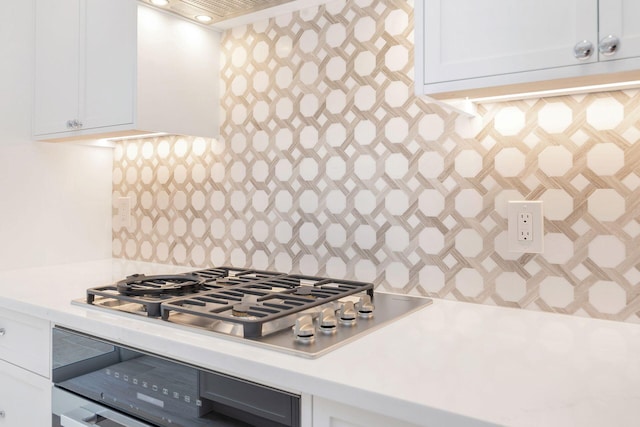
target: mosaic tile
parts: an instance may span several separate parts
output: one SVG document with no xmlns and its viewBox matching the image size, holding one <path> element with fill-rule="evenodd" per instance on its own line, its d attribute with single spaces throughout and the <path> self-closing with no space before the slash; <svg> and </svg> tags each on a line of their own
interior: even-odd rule
<svg viewBox="0 0 640 427">
<path fill-rule="evenodd" d="M 413 6 L 408 0 L 342 0 L 227 31 L 223 36 L 221 64 L 221 137 L 217 140 L 188 136 L 168 136 L 122 142 L 115 148 L 113 172 L 113 256 L 195 266 L 234 265 L 372 281 L 381 290 L 640 323 L 640 227 L 638 223 L 640 172 L 640 90 L 482 104 L 477 119 L 458 116 L 413 94 Z M 545 201 L 545 254 L 520 254 L 506 251 L 506 205 L 508 200 L 540 199 Z M 134 222 L 118 224 L 116 200 L 122 196 L 132 197 Z"/>
</svg>

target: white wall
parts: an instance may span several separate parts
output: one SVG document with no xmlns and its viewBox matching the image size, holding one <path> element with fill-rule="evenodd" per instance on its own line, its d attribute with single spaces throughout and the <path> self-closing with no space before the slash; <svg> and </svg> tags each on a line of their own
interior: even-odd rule
<svg viewBox="0 0 640 427">
<path fill-rule="evenodd" d="M 32 85 L 34 61 L 34 0 L 22 0 L 13 2 L 4 2 L 0 20 L 0 165 L 0 269 L 6 269 L 80 261 L 109 257 L 111 253 L 111 190 L 113 153 L 111 149 L 67 144 L 38 143 L 31 140 L 31 113 L 33 92 Z"/>
</svg>

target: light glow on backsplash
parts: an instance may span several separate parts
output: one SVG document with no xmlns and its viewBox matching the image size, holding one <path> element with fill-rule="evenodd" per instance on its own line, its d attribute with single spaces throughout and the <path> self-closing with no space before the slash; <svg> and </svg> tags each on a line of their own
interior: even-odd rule
<svg viewBox="0 0 640 427">
<path fill-rule="evenodd" d="M 479 105 L 479 118 L 470 120 L 413 96 L 413 8 L 404 0 L 338 1 L 226 32 L 222 41 L 222 108 L 225 112 L 220 141 L 195 137 L 167 136 L 119 142 L 114 155 L 114 209 L 113 256 L 195 266 L 229 265 L 371 281 L 389 291 L 635 322 L 640 321 L 640 229 L 639 218 L 640 156 L 640 92 L 633 90 Z M 506 250 L 506 201 L 527 199 L 545 201 L 545 253 L 517 255 Z M 133 198 L 133 223 L 126 227 L 117 223 L 115 201 L 123 195 Z M 406 17 L 407 27 L 396 25 Z"/>
</svg>

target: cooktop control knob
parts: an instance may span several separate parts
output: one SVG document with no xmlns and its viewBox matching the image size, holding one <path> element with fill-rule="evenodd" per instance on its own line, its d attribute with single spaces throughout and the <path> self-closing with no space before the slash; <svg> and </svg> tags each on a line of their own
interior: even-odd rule
<svg viewBox="0 0 640 427">
<path fill-rule="evenodd" d="M 315 330 L 312 317 L 309 315 L 303 315 L 296 320 L 294 328 L 294 332 L 295 340 L 302 343 L 310 343 L 314 341 L 315 337 Z"/>
<path fill-rule="evenodd" d="M 346 301 L 342 306 L 339 311 L 339 315 L 338 315 L 340 323 L 344 325 L 350 326 L 356 324 L 356 310 L 353 301 Z"/>
<path fill-rule="evenodd" d="M 368 294 L 363 296 L 362 296 L 358 302 L 355 306 L 356 306 L 358 312 L 358 316 L 362 318 L 369 318 L 373 317 L 374 307 L 373 303 L 371 302 L 371 298 Z"/>
<path fill-rule="evenodd" d="M 337 328 L 337 320 L 334 309 L 329 308 L 325 308 L 320 312 L 319 317 L 319 330 L 324 334 L 330 335 L 335 333 Z"/>
</svg>

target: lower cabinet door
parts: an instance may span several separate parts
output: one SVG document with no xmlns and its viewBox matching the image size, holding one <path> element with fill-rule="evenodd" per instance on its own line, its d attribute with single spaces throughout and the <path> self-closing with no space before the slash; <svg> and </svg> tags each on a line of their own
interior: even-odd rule
<svg viewBox="0 0 640 427">
<path fill-rule="evenodd" d="M 313 401 L 313 427 L 417 427 L 416 425 L 375 413 L 348 406 L 337 402 L 320 398 L 314 396 Z"/>
<path fill-rule="evenodd" d="M 41 427 L 51 426 L 51 384 L 49 380 L 40 376 L 0 360 L 0 427 Z"/>
</svg>

